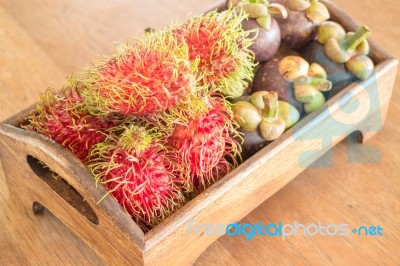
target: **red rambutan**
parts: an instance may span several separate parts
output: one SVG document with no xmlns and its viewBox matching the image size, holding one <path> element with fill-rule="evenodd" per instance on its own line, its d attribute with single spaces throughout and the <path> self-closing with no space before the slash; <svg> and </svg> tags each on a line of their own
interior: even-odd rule
<svg viewBox="0 0 400 266">
<path fill-rule="evenodd" d="M 126 211 L 136 222 L 145 231 L 156 225 L 181 206 L 185 200 L 180 190 L 180 184 L 181 180 L 174 175 L 177 173 L 177 166 L 160 141 L 160 134 L 155 131 L 155 129 L 149 130 L 143 127 L 132 124 L 127 127 L 120 137 L 110 135 L 106 141 L 95 146 L 90 156 L 91 160 L 89 167 L 98 182 L 102 183 Z"/>
<path fill-rule="evenodd" d="M 176 39 L 169 33 L 151 32 L 142 40 L 138 40 L 133 46 L 119 45 L 116 52 L 109 61 L 96 67 L 88 69 L 85 79 L 86 88 L 82 91 L 85 101 L 93 113 L 119 113 L 126 115 L 143 116 L 162 112 L 173 107 L 178 103 L 187 101 L 189 96 L 195 88 L 195 79 L 193 67 L 188 60 L 188 48 L 178 44 Z"/>
<path fill-rule="evenodd" d="M 72 83 L 64 88 L 61 96 L 49 89 L 41 95 L 41 100 L 36 108 L 36 112 L 32 113 L 28 118 L 28 124 L 23 126 L 26 130 L 34 131 L 47 136 L 70 150 L 80 159 L 85 162 L 91 148 L 96 144 L 105 140 L 105 136 L 104 132 L 117 124 L 111 120 L 107 120 L 103 117 L 91 115 L 88 110 L 83 104 L 83 99 L 78 88 L 79 85 L 71 80 L 68 80 Z"/>
<path fill-rule="evenodd" d="M 249 32 L 243 30 L 240 23 L 248 16 L 243 13 L 237 13 L 234 9 L 229 9 L 220 13 L 215 11 L 191 19 L 186 23 L 176 27 L 172 30 L 177 39 L 186 43 L 189 48 L 189 59 L 197 65 L 197 76 L 200 81 L 200 85 L 206 86 L 209 89 L 220 92 L 228 97 L 236 97 L 241 96 L 248 83 L 253 78 L 254 58 L 254 54 L 249 48 L 253 41 L 249 37 Z"/>
<path fill-rule="evenodd" d="M 237 156 L 240 156 L 240 151 L 241 147 L 237 141 L 240 137 L 236 126 L 233 122 L 233 115 L 230 108 L 222 98 L 218 97 L 207 97 L 195 103 L 198 109 L 197 115 L 189 118 L 188 122 L 176 122 L 172 133 L 168 138 L 168 144 L 177 151 L 177 159 L 182 168 L 181 171 L 187 191 L 199 193 L 214 182 L 228 173 L 231 169 L 237 165 Z"/>
</svg>

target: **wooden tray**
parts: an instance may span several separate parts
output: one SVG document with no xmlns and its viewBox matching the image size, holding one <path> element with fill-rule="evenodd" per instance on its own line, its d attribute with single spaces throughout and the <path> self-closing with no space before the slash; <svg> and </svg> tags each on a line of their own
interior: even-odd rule
<svg viewBox="0 0 400 266">
<path fill-rule="evenodd" d="M 0 152 L 8 186 L 20 209 L 15 211 L 25 212 L 29 211 L 40 212 L 43 205 L 81 238 L 108 264 L 157 264 L 186 263 L 194 261 L 219 235 L 188 234 L 188 223 L 193 220 L 197 224 L 229 224 L 240 220 L 264 201 L 284 186 L 328 150 L 352 132 L 360 131 L 362 143 L 374 135 L 381 127 L 385 120 L 397 71 L 397 61 L 376 45 L 375 41 L 370 41 L 372 59 L 377 63 L 374 76 L 363 82 L 353 83 L 329 100 L 323 108 L 307 116 L 277 140 L 261 150 L 229 174 L 206 190 L 156 227 L 145 233 L 136 225 L 112 197 L 105 198 L 100 204 L 95 204 L 106 192 L 103 187 L 95 188 L 93 178 L 84 165 L 70 152 L 53 141 L 41 135 L 23 130 L 19 126 L 34 107 L 29 108 L 12 117 L 0 124 Z M 339 22 L 347 30 L 355 31 L 357 25 L 334 4 L 324 1 L 331 13 L 332 20 Z M 225 1 L 219 0 L 216 6 L 222 9 L 225 5 Z M 52 171 L 58 174 L 61 178 L 53 179 Z M 47 169 L 40 164 L 39 160 L 49 167 Z"/>
</svg>

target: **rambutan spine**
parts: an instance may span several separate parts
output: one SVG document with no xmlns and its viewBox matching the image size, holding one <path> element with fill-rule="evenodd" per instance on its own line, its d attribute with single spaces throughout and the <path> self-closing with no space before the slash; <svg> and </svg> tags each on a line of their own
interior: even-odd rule
<svg viewBox="0 0 400 266">
<path fill-rule="evenodd" d="M 105 142 L 96 145 L 93 149 L 90 156 L 91 160 L 89 167 L 97 182 L 104 185 L 108 192 L 105 196 L 111 193 L 114 197 L 131 217 L 145 232 L 162 221 L 173 212 L 182 206 L 185 200 L 181 188 L 181 181 L 176 175 L 179 167 L 174 161 L 174 155 L 169 154 L 159 139 L 160 135 L 155 129 L 149 129 L 144 125 L 138 125 L 132 124 L 127 126 L 121 136 L 110 135 Z"/>
<path fill-rule="evenodd" d="M 237 126 L 233 120 L 233 113 L 224 98 L 216 95 L 211 96 L 204 96 L 202 108 L 199 108 L 197 115 L 189 118 L 187 122 L 183 121 L 175 122 L 173 131 L 169 137 L 167 142 L 169 146 L 176 150 L 177 160 L 182 167 L 181 174 L 184 181 L 186 191 L 198 193 L 202 191 L 236 167 L 240 159 L 241 147 L 239 143 L 241 136 L 237 130 Z"/>
<path fill-rule="evenodd" d="M 163 112 L 168 109 L 188 100 L 188 96 L 194 92 L 196 85 L 193 66 L 188 62 L 189 56 L 186 45 L 180 45 L 171 33 L 163 32 L 152 32 L 146 34 L 144 39 L 135 41 L 134 45 L 119 45 L 111 58 L 91 68 L 86 69 L 83 79 L 85 87 L 82 93 L 86 103 L 93 114 L 119 113 L 125 115 L 144 116 Z"/>
<path fill-rule="evenodd" d="M 91 148 L 96 144 L 104 141 L 106 135 L 105 132 L 116 125 L 117 121 L 110 117 L 92 116 L 84 104 L 80 91 L 81 84 L 70 76 L 63 88 L 61 95 L 57 95 L 53 90 L 49 89 L 41 95 L 41 99 L 34 112 L 27 118 L 28 124 L 21 127 L 44 135 L 52 139 L 70 150 L 80 159 L 85 162 L 89 153 Z"/>
<path fill-rule="evenodd" d="M 179 42 L 185 42 L 189 49 L 189 59 L 192 61 L 198 60 L 198 67 L 197 76 L 200 80 L 200 84 L 205 86 L 213 92 L 219 92 L 223 94 L 227 97 L 236 97 L 241 96 L 244 90 L 253 77 L 253 70 L 255 66 L 254 59 L 254 53 L 248 48 L 253 44 L 253 39 L 249 37 L 250 31 L 244 31 L 241 26 L 241 22 L 248 17 L 246 14 L 233 9 L 229 9 L 222 12 L 214 11 L 191 19 L 185 24 L 173 27 L 172 30 Z"/>
</svg>

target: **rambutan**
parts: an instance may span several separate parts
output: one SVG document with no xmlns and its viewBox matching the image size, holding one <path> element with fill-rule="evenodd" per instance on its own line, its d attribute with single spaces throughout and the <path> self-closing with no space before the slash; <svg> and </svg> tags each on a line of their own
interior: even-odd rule
<svg viewBox="0 0 400 266">
<path fill-rule="evenodd" d="M 238 142 L 240 136 L 233 121 L 233 115 L 230 108 L 222 97 L 214 97 L 205 96 L 205 98 L 196 103 L 198 111 L 196 115 L 192 117 L 186 122 L 175 122 L 174 130 L 167 140 L 168 145 L 177 151 L 177 159 L 182 168 L 181 174 L 185 184 L 187 192 L 192 192 L 199 193 L 214 182 L 225 175 L 237 165 L 237 159 L 240 154 L 241 148 Z"/>
<path fill-rule="evenodd" d="M 107 139 L 104 143 L 97 144 L 92 151 L 89 167 L 98 182 L 102 183 L 106 188 L 133 219 L 145 231 L 156 225 L 181 206 L 185 200 L 180 190 L 180 186 L 181 180 L 176 176 L 178 167 L 174 162 L 174 157 L 167 152 L 160 140 L 160 134 L 154 129 L 146 129 L 145 127 L 131 124 L 124 131 L 120 137 L 111 135 Z"/>
<path fill-rule="evenodd" d="M 152 32 L 146 34 L 144 39 L 136 41 L 133 46 L 125 45 L 119 45 L 116 52 L 110 59 L 96 67 L 88 69 L 83 79 L 86 87 L 83 91 L 84 100 L 94 114 L 119 113 L 125 115 L 143 116 L 162 112 L 173 107 L 178 103 L 188 101 L 189 96 L 195 88 L 194 65 L 188 62 L 189 55 L 187 47 L 180 45 L 171 33 L 163 32 Z"/>
<path fill-rule="evenodd" d="M 191 19 L 185 24 L 174 27 L 172 31 L 178 40 L 185 43 L 189 48 L 189 58 L 191 62 L 195 62 L 198 66 L 197 77 L 200 83 L 213 91 L 220 92 L 228 97 L 236 97 L 241 96 L 244 90 L 253 77 L 254 59 L 254 54 L 249 48 L 252 43 L 252 39 L 248 37 L 250 32 L 242 30 L 241 23 L 247 16 L 245 13 L 237 13 L 234 9 L 229 9 L 220 13 L 215 11 Z"/>
<path fill-rule="evenodd" d="M 77 83 L 70 79 L 69 84 L 64 87 L 62 91 L 62 95 L 57 95 L 53 90 L 49 89 L 41 95 L 41 100 L 36 107 L 36 112 L 32 113 L 28 118 L 28 124 L 23 126 L 26 130 L 34 131 L 47 136 L 70 150 L 80 159 L 85 162 L 91 148 L 96 144 L 105 140 L 105 136 L 104 132 L 117 124 L 112 119 L 91 115 L 83 103 L 83 99 L 80 93 L 80 84 Z"/>
</svg>

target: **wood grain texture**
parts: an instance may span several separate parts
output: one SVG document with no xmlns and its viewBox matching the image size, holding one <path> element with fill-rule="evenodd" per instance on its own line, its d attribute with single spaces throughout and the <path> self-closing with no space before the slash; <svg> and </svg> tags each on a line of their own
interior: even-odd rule
<svg viewBox="0 0 400 266">
<path fill-rule="evenodd" d="M 400 130 L 395 116 L 400 110 L 398 104 L 392 104 L 389 109 L 388 120 L 384 130 L 367 144 L 381 151 L 380 163 L 355 164 L 348 162 L 347 157 L 350 148 L 359 153 L 359 158 L 374 156 L 350 142 L 343 142 L 333 149 L 333 167 L 328 169 L 309 169 L 243 219 L 243 223 L 269 222 L 302 223 L 348 223 L 355 226 L 379 224 L 384 227 L 385 236 L 379 238 L 357 237 L 292 237 L 286 240 L 268 237 L 257 237 L 250 242 L 241 237 L 222 237 L 197 260 L 197 265 L 220 264 L 241 264 L 258 265 L 284 263 L 312 264 L 325 263 L 393 264 L 400 259 L 396 246 L 399 241 L 397 223 L 400 219 L 399 215 L 400 183 L 396 170 L 399 166 L 398 144 Z M 120 12 L 130 10 L 132 4 L 122 1 L 113 2 L 97 1 L 78 2 L 50 1 L 35 1 L 30 4 L 19 1 L 0 1 L 0 58 L 1 62 L 0 87 L 1 103 L 0 116 L 1 120 L 36 101 L 38 92 L 48 85 L 58 87 L 65 75 L 90 61 L 93 53 L 106 53 L 111 49 L 110 42 L 123 39 L 132 32 L 126 21 L 134 20 L 137 25 L 150 26 L 160 26 L 172 19 L 183 19 L 189 10 L 201 10 L 212 3 L 192 1 L 182 2 L 172 1 L 170 6 L 152 9 L 157 15 L 147 15 L 156 2 L 151 0 L 145 6 L 139 1 L 134 1 L 135 18 L 111 19 L 104 14 L 100 15 L 94 10 L 99 9 L 114 17 Z M 26 264 L 30 262 L 38 264 L 104 264 L 99 258 L 61 223 L 49 213 L 35 218 L 26 206 L 20 213 L 21 206 L 17 206 L 5 184 L 3 176 L 0 181 L 0 263 Z M 395 7 L 399 11 L 400 4 L 387 1 L 388 15 L 371 16 L 379 3 L 360 1 L 357 6 L 337 0 L 339 4 L 358 22 L 367 23 L 374 31 L 375 38 L 397 58 L 400 54 L 392 45 L 400 40 L 396 31 L 390 27 L 380 28 L 381 24 L 396 19 Z M 103 30 L 110 22 L 118 25 L 115 31 Z M 249 200 L 245 204 L 255 204 L 257 195 L 249 195 Z M 396 88 L 393 94 L 394 103 L 400 96 Z M 328 153 L 319 163 L 331 160 Z M 390 34 L 385 38 L 377 38 L 383 33 Z M 90 24 L 94 16 L 98 19 L 96 23 Z M 115 35 L 120 31 L 122 36 Z"/>
</svg>

